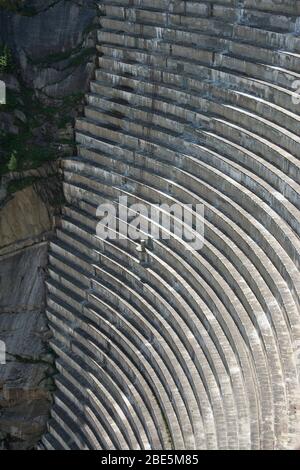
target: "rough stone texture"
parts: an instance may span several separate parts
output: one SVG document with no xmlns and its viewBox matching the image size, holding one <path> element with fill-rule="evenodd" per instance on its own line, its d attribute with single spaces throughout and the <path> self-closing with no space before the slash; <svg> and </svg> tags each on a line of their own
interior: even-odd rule
<svg viewBox="0 0 300 470">
<path fill-rule="evenodd" d="M 53 355 L 49 349 L 49 332 L 44 312 L 45 300 L 45 279 L 47 267 L 47 239 L 52 229 L 53 217 L 57 209 L 52 204 L 61 189 L 56 177 L 49 177 L 49 167 L 28 171 L 27 176 L 38 178 L 36 183 L 3 198 L 0 214 L 0 340 L 6 344 L 6 364 L 0 366 L 0 447 L 7 449 L 28 449 L 34 446 L 44 431 L 51 402 L 51 392 L 53 388 L 52 376 L 54 372 L 53 363 Z M 6 176 L 6 182 L 15 181 L 16 175 L 12 174 Z"/>
<path fill-rule="evenodd" d="M 58 213 L 62 197 L 60 180 L 55 163 L 44 163 L 64 155 L 73 154 L 73 121 L 81 109 L 82 97 L 94 68 L 95 44 L 94 22 L 97 15 L 96 4 L 92 1 L 13 0 L 9 2 L 0 2 L 0 56 L 4 45 L 8 47 L 9 59 L 7 67 L 0 71 L 0 79 L 5 82 L 7 89 L 7 104 L 0 106 L 0 164 L 2 177 L 0 187 L 0 339 L 6 341 L 9 363 L 0 366 L 0 448 L 26 449 L 34 446 L 44 431 L 51 398 L 53 368 L 51 364 L 53 356 L 48 356 L 48 333 L 44 311 L 45 284 L 44 280 L 47 267 L 47 240 L 52 229 L 53 216 Z M 13 153 L 17 158 L 17 167 L 8 172 L 8 163 Z"/>
<path fill-rule="evenodd" d="M 84 91 L 92 65 L 88 60 L 93 54 L 86 54 L 86 50 L 94 45 L 93 37 L 90 32 L 95 16 L 95 1 L 60 1 L 56 2 L 40 0 L 28 0 L 19 13 L 0 9 L 0 42 L 6 42 L 12 50 L 19 66 L 21 75 L 26 85 L 34 89 L 36 93 L 45 94 L 53 98 L 60 98 L 72 93 Z M 26 16 L 26 8 L 32 12 L 30 16 Z M 86 57 L 86 61 L 80 61 L 81 56 Z"/>
<path fill-rule="evenodd" d="M 39 196 L 32 185 L 12 195 L 14 196 L 6 203 L 0 212 L 0 250 L 1 254 L 5 248 L 11 249 L 10 245 L 17 243 L 28 243 L 32 244 L 32 240 L 39 236 L 45 235 L 52 229 L 52 215 L 47 206 L 43 204 Z"/>
<path fill-rule="evenodd" d="M 0 7 L 0 56 L 4 45 L 8 51 L 7 66 L 0 70 L 0 77 L 7 85 L 7 104 L 0 109 L 0 161 L 1 173 L 8 169 L 3 165 L 8 162 L 12 152 L 15 152 L 18 160 L 18 169 L 25 169 L 66 154 L 73 153 L 73 135 L 70 139 L 69 127 L 82 108 L 82 98 L 94 70 L 95 52 L 95 22 L 97 11 L 95 3 L 91 1 L 66 1 L 48 2 L 37 0 L 26 0 L 22 2 L 10 2 L 16 7 Z M 17 134 L 19 139 L 14 138 Z"/>
<path fill-rule="evenodd" d="M 53 355 L 49 353 L 49 332 L 43 312 L 44 308 L 45 292 L 44 283 L 47 264 L 47 243 L 41 243 L 1 258 L 0 269 L 0 339 L 6 343 L 6 365 L 0 365 L 0 449 L 27 449 L 33 447 L 44 430 L 48 415 L 48 410 L 51 403 L 51 392 L 53 387 L 52 376 L 54 372 L 53 363 Z"/>
</svg>

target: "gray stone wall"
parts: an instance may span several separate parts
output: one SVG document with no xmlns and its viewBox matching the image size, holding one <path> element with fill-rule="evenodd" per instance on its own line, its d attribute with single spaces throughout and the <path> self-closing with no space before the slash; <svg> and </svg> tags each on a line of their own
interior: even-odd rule
<svg viewBox="0 0 300 470">
<path fill-rule="evenodd" d="M 7 84 L 7 104 L 0 107 L 0 173 L 4 174 L 12 154 L 16 155 L 18 164 L 17 169 L 28 169 L 63 155 L 72 153 L 74 149 L 72 127 L 75 117 L 82 111 L 83 96 L 94 69 L 95 55 L 95 23 L 97 16 L 96 5 L 90 1 L 59 1 L 55 2 L 35 0 L 7 2 L 3 0 L 0 4 L 0 56 L 7 57 L 7 65 L 0 67 L 0 79 Z"/>
<path fill-rule="evenodd" d="M 91 1 L 73 1 L 27 0 L 18 12 L 5 9 L 0 10 L 0 42 L 5 43 L 12 49 L 21 76 L 27 86 L 32 87 L 38 95 L 45 98 L 62 98 L 69 94 L 85 90 L 86 85 L 93 62 L 93 24 L 96 14 L 95 3 Z"/>
<path fill-rule="evenodd" d="M 6 345 L 6 364 L 0 364 L 0 449 L 28 449 L 33 447 L 44 432 L 50 406 L 54 372 L 53 355 L 49 354 L 47 321 L 44 311 L 45 279 L 47 268 L 47 243 L 52 230 L 53 218 L 58 212 L 61 199 L 61 191 L 56 162 L 48 162 L 73 153 L 73 120 L 81 111 L 84 93 L 94 68 L 95 54 L 95 38 L 94 25 L 97 15 L 95 3 L 89 0 L 79 1 L 23 0 L 0 0 L 0 52 L 8 51 L 8 64 L 0 70 L 0 77 L 7 85 L 7 105 L 0 105 L 0 229 L 0 340 Z M 14 169 L 8 167 L 13 154 L 18 162 Z"/>
<path fill-rule="evenodd" d="M 0 449 L 27 449 L 33 447 L 45 429 L 53 386 L 52 377 L 55 371 L 53 364 L 53 355 L 49 351 L 48 342 L 49 334 L 44 313 L 44 280 L 47 264 L 47 243 L 40 243 L 2 258 L 0 264 L 0 337 L 6 346 L 6 364 L 0 365 Z"/>
</svg>

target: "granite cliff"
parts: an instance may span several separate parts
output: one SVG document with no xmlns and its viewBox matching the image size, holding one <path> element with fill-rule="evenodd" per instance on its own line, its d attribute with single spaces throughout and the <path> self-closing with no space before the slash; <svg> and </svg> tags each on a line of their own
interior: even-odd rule
<svg viewBox="0 0 300 470">
<path fill-rule="evenodd" d="M 6 104 L 0 106 L 0 337 L 6 347 L 6 364 L 0 365 L 0 449 L 26 449 L 34 447 L 44 431 L 49 411 L 53 386 L 52 376 L 55 372 L 53 356 L 48 347 L 49 333 L 44 312 L 45 296 L 44 280 L 47 273 L 47 245 L 53 229 L 53 222 L 59 214 L 63 196 L 58 171 L 60 156 L 73 154 L 73 123 L 76 116 L 81 113 L 84 92 L 94 68 L 96 4 L 90 1 L 14 0 L 0 0 L 0 80 L 5 82 L 7 91 Z"/>
</svg>

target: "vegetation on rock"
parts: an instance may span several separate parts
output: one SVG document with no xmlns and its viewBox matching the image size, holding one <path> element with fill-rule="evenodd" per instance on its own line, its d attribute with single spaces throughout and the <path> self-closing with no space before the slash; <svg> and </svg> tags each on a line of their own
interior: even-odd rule
<svg viewBox="0 0 300 470">
<path fill-rule="evenodd" d="M 3 9 L 4 21 L 8 22 L 15 17 L 21 29 L 5 35 L 0 33 L 0 79 L 7 83 L 6 105 L 0 105 L 0 176 L 10 171 L 23 171 L 38 167 L 46 162 L 68 155 L 72 155 L 75 150 L 73 132 L 74 119 L 80 114 L 83 106 L 84 89 L 80 87 L 80 83 L 86 83 L 92 67 L 87 65 L 94 63 L 95 43 L 94 38 L 96 11 L 93 2 L 51 2 L 16 0 L 0 0 L 0 17 Z M 75 41 L 69 41 L 67 34 L 61 39 L 62 43 L 59 48 L 45 46 L 45 41 L 36 44 L 35 36 L 31 34 L 31 28 L 42 28 L 46 17 L 51 22 L 58 21 L 52 11 L 66 15 L 71 7 L 77 16 L 77 21 L 82 24 L 82 28 L 72 33 L 76 35 Z M 47 54 L 35 54 L 36 48 L 46 48 Z M 27 37 L 27 47 L 23 47 L 21 36 Z M 17 81 L 18 87 L 10 86 L 10 81 Z M 23 17 L 33 16 L 31 27 L 31 19 Z M 22 50 L 18 45 L 21 40 Z M 28 32 L 22 28 L 23 23 Z M 53 23 L 54 30 L 57 25 Z"/>
<path fill-rule="evenodd" d="M 13 64 L 12 53 L 9 47 L 5 44 L 0 44 L 0 73 L 13 71 L 12 70 L 13 68 Z"/>
</svg>

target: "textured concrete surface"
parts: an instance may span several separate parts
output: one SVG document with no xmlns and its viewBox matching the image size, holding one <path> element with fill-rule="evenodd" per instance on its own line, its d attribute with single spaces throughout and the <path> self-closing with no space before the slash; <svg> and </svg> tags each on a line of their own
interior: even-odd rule
<svg viewBox="0 0 300 470">
<path fill-rule="evenodd" d="M 50 344 L 57 355 L 56 391 L 48 428 L 38 448 L 56 449 L 293 449 L 299 441 L 300 301 L 300 232 L 299 109 L 292 90 L 300 71 L 299 1 L 220 0 L 201 2 L 154 0 L 109 0 L 99 3 L 98 66 L 87 95 L 84 116 L 76 121 L 78 156 L 64 159 L 64 190 L 67 203 L 54 240 L 50 243 L 47 314 L 53 337 Z M 189 250 L 186 242 L 171 233 L 168 240 L 155 240 L 146 249 L 147 263 L 141 262 L 139 243 L 130 239 L 110 241 L 96 235 L 97 207 L 102 201 L 117 204 L 119 196 L 127 196 L 129 203 L 142 203 L 149 208 L 157 203 L 204 204 L 205 242 L 201 250 Z M 194 228 L 200 216 L 192 210 Z"/>
</svg>

